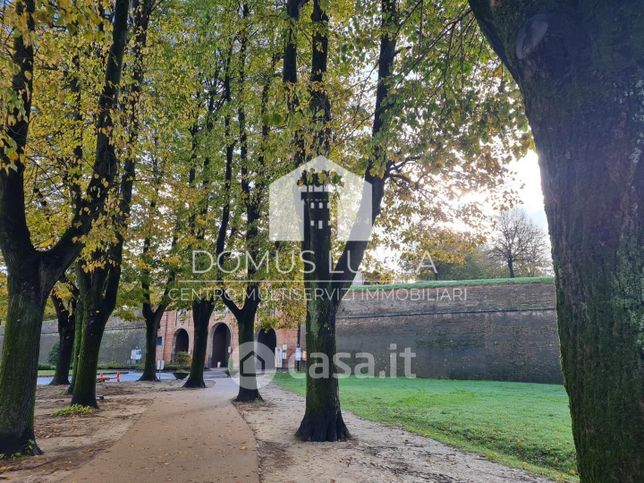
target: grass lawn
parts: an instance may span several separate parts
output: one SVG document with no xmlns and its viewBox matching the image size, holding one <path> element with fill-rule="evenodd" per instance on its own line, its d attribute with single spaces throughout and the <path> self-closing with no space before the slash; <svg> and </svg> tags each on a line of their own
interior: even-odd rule
<svg viewBox="0 0 644 483">
<path fill-rule="evenodd" d="M 461 448 L 479 453 L 504 464 L 518 467 L 562 481 L 577 480 L 567 394 L 561 385 L 504 382 L 390 378 L 356 378 L 352 376 L 340 380 L 342 407 L 363 418 L 395 426 Z M 305 391 L 305 379 L 285 374 L 277 374 L 274 381 L 283 387 L 303 395 Z"/>
<path fill-rule="evenodd" d="M 51 369 L 39 369 L 37 373 L 38 377 L 50 377 L 54 375 L 55 374 L 55 370 Z"/>
</svg>

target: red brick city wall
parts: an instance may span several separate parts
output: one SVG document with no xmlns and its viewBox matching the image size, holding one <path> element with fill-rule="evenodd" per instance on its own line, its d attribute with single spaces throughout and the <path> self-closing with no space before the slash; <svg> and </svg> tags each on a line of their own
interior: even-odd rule
<svg viewBox="0 0 644 483">
<path fill-rule="evenodd" d="M 412 291 L 408 289 L 377 291 L 353 291 L 346 296 L 337 315 L 337 351 L 373 353 L 377 373 L 390 374 L 392 352 L 400 353 L 406 347 L 416 354 L 413 365 L 416 376 L 461 379 L 479 379 L 558 383 L 562 382 L 560 367 L 560 350 L 556 319 L 554 283 L 517 283 L 513 284 L 490 284 L 423 288 Z M 402 359 L 397 357 L 397 370 L 401 371 Z M 365 362 L 354 358 L 349 365 Z"/>
<path fill-rule="evenodd" d="M 337 351 L 372 353 L 376 363 L 376 372 L 390 373 L 391 344 L 395 344 L 398 353 L 408 346 L 415 354 L 413 372 L 420 377 L 440 377 L 462 379 L 485 379 L 561 383 L 559 347 L 556 320 L 554 283 L 517 283 L 513 284 L 490 284 L 380 290 L 357 290 L 349 292 L 342 303 L 337 316 Z M 190 353 L 194 344 L 193 327 L 190 312 L 166 312 L 158 334 L 163 337 L 163 347 L 158 349 L 158 356 L 169 362 L 173 359 L 175 333 L 182 328 L 188 333 Z M 231 332 L 231 350 L 237 348 L 237 325 L 230 312 L 214 313 L 210 321 L 206 366 L 210 367 L 212 362 L 213 332 L 217 324 L 224 323 Z M 293 355 L 297 344 L 297 328 L 276 330 L 277 347 L 286 346 L 287 359 Z M 305 350 L 305 332 L 302 324 L 301 345 Z M 352 357 L 349 366 L 362 362 Z"/>
</svg>

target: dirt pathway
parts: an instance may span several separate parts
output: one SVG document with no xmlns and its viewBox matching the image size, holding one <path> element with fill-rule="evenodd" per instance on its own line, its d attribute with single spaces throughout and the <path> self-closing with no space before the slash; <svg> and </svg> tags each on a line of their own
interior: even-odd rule
<svg viewBox="0 0 644 483">
<path fill-rule="evenodd" d="M 204 390 L 185 390 L 167 393 L 151 402 L 150 406 L 118 442 L 67 477 L 66 481 L 75 482 L 107 483 L 132 481 L 141 482 L 216 482 L 227 481 L 258 482 L 258 467 L 255 440 L 250 429 L 229 401 L 235 396 L 236 385 L 229 379 L 218 379 L 213 388 L 213 381 L 207 381 L 211 387 Z"/>
<path fill-rule="evenodd" d="M 271 385 L 261 390 L 266 403 L 262 405 L 239 404 L 238 408 L 255 433 L 258 455 L 260 459 L 260 481 L 265 482 L 294 482 L 313 481 L 342 483 L 347 482 L 467 482 L 540 482 L 547 481 L 521 471 L 491 462 L 480 456 L 458 450 L 430 439 L 359 418 L 347 412 L 342 413 L 354 439 L 346 442 L 332 443 L 301 443 L 293 437 L 304 411 L 304 398 Z"/>
</svg>

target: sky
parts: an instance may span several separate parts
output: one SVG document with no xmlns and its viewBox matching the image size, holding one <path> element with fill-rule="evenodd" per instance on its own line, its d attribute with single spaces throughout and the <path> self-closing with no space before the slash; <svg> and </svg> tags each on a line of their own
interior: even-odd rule
<svg viewBox="0 0 644 483">
<path fill-rule="evenodd" d="M 513 179 L 507 183 L 517 191 L 519 203 L 518 208 L 524 209 L 528 217 L 548 234 L 548 227 L 544 207 L 540 173 L 537 153 L 530 150 L 525 156 L 520 159 L 511 162 L 510 167 L 514 174 Z M 399 264 L 401 255 L 400 251 L 380 246 L 376 248 L 373 254 L 384 266 L 396 271 L 400 268 Z M 493 210 L 492 206 L 488 204 L 488 209 L 483 210 L 491 217 L 500 214 Z"/>
<path fill-rule="evenodd" d="M 537 224 L 547 233 L 548 229 L 546 217 L 543 204 L 543 196 L 541 186 L 541 178 L 538 163 L 538 159 L 537 155 L 534 151 L 530 151 L 527 155 L 511 164 L 512 169 L 516 172 L 516 179 L 513 185 L 518 191 L 519 198 L 521 202 L 520 206 L 524 209 L 531 220 Z"/>
</svg>

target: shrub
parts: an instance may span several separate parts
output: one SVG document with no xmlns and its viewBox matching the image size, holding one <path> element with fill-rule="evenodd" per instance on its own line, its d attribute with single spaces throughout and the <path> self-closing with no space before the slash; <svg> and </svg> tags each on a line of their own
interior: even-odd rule
<svg viewBox="0 0 644 483">
<path fill-rule="evenodd" d="M 59 343 L 57 340 L 52 346 L 48 356 L 48 362 L 50 366 L 56 366 L 59 357 L 60 347 Z"/>
<path fill-rule="evenodd" d="M 176 352 L 174 359 L 174 364 L 177 368 L 177 370 L 189 370 L 191 363 L 191 355 L 187 352 Z"/>
</svg>

